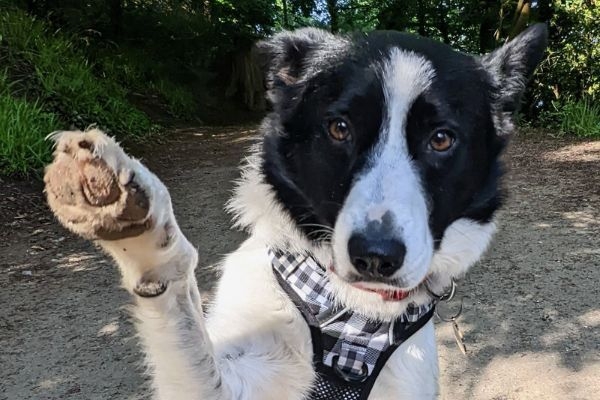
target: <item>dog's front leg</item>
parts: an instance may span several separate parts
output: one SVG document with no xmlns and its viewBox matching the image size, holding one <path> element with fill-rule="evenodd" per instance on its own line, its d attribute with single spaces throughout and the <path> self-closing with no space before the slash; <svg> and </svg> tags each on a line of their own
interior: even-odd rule
<svg viewBox="0 0 600 400">
<path fill-rule="evenodd" d="M 134 315 L 138 332 L 145 350 L 147 364 L 151 368 L 155 393 L 158 399 L 228 399 L 227 385 L 223 384 L 221 374 L 216 364 L 211 343 L 206 332 L 202 313 L 200 297 L 193 272 L 197 261 L 196 251 L 175 225 L 173 234 L 169 238 L 170 243 L 162 248 L 154 246 L 161 238 L 159 233 L 154 237 L 149 233 L 136 238 L 117 241 L 101 242 L 102 247 L 114 257 L 123 273 L 125 286 L 135 297 Z M 140 271 L 133 275 L 131 271 Z M 138 264 L 143 259 L 143 265 Z"/>
<path fill-rule="evenodd" d="M 116 261 L 122 273 L 124 287 L 135 296 L 135 314 L 138 330 L 147 354 L 147 360 L 153 374 L 155 393 L 159 399 L 226 399 L 230 397 L 214 358 L 212 347 L 204 326 L 200 298 L 194 274 L 198 253 L 181 232 L 175 220 L 168 191 L 158 178 L 136 160 L 129 158 L 113 140 L 96 129 L 86 132 L 62 132 L 55 135 L 56 147 L 54 162 L 47 168 L 45 178 L 47 196 L 50 207 L 61 223 L 74 232 L 101 245 Z"/>
</svg>

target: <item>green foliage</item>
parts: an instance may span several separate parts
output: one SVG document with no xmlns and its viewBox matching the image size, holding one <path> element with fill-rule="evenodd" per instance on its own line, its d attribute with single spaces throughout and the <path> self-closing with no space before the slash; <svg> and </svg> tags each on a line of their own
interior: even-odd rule
<svg viewBox="0 0 600 400">
<path fill-rule="evenodd" d="M 592 103 L 589 99 L 567 102 L 563 105 L 557 107 L 556 114 L 560 123 L 560 129 L 562 133 L 575 135 L 581 137 L 600 138 L 600 105 Z"/>
<path fill-rule="evenodd" d="M 443 41 L 461 50 L 473 53 L 488 52 L 513 37 L 529 23 L 549 20 L 550 42 L 548 56 L 536 73 L 523 108 L 523 120 L 532 125 L 550 126 L 568 134 L 597 137 L 598 102 L 600 98 L 600 7 L 597 0 L 318 0 L 142 0 L 133 2 L 122 0 L 63 0 L 56 2 L 45 0 L 0 0 L 0 71 L 6 70 L 2 92 L 2 107 L 16 112 L 24 125 L 38 124 L 85 127 L 95 123 L 121 137 L 139 137 L 156 132 L 156 126 L 130 100 L 154 113 L 159 102 L 161 116 L 166 110 L 172 117 L 190 119 L 199 116 L 204 120 L 208 108 L 224 114 L 221 102 L 236 101 L 251 110 L 264 108 L 260 71 L 253 63 L 250 51 L 253 43 L 281 29 L 314 26 L 341 32 L 393 29 L 412 32 Z M 24 157 L 33 166 L 39 166 L 44 154 L 37 145 L 46 131 L 25 128 L 31 136 L 23 135 L 39 157 Z M 0 167 L 8 170 L 6 160 Z"/>
<path fill-rule="evenodd" d="M 119 83 L 133 91 L 149 95 L 158 94 L 165 103 L 170 114 L 176 118 L 193 119 L 198 111 L 198 105 L 192 92 L 182 84 L 176 83 L 170 79 L 164 78 L 164 76 L 171 76 L 169 67 L 157 61 L 148 62 L 147 57 L 138 50 L 129 48 L 119 48 L 120 52 L 99 54 L 97 58 L 97 67 L 100 71 L 100 75 L 109 79 L 116 79 Z"/>
<path fill-rule="evenodd" d="M 558 101 L 566 105 L 591 102 L 600 98 L 600 6 L 586 0 L 553 1 L 553 16 L 550 26 L 550 43 L 548 59 L 542 64 L 536 79 L 532 96 L 532 102 L 540 106 L 542 113 L 553 113 L 551 106 L 552 102 Z"/>
<path fill-rule="evenodd" d="M 192 118 L 197 107 L 193 96 L 190 92 L 185 90 L 180 86 L 174 84 L 167 80 L 159 80 L 157 83 L 153 84 L 153 88 L 164 98 L 168 105 L 169 110 L 177 117 L 184 118 Z"/>
<path fill-rule="evenodd" d="M 542 63 L 535 76 L 523 107 L 524 120 L 535 125 L 544 124 L 557 128 L 561 126 L 560 116 L 553 104 L 560 104 L 559 110 L 575 108 L 582 109 L 579 105 L 600 100 L 600 5 L 598 0 L 493 0 L 489 1 L 471 0 L 448 0 L 444 1 L 424 0 L 337 0 L 321 2 L 310 0 L 299 0 L 311 16 L 327 26 L 333 23 L 332 9 L 336 12 L 337 28 L 342 31 L 368 31 L 374 29 L 391 29 L 411 32 L 441 40 L 459 49 L 473 53 L 485 53 L 501 45 L 524 29 L 527 24 L 539 21 L 549 21 L 550 41 L 547 59 Z M 290 5 L 289 10 L 296 11 L 297 0 L 287 0 Z"/>
<path fill-rule="evenodd" d="M 95 66 L 98 75 L 104 79 L 111 79 L 116 81 L 125 87 L 135 90 L 140 90 L 148 84 L 154 76 L 155 69 L 153 67 L 154 63 L 148 61 L 148 57 L 136 49 L 114 48 L 110 49 L 97 50 L 97 54 L 95 54 Z"/>
<path fill-rule="evenodd" d="M 146 115 L 131 105 L 126 98 L 127 91 L 112 79 L 100 79 L 92 72 L 92 66 L 74 44 L 75 39 L 59 32 L 51 34 L 43 23 L 18 10 L 0 12 L 0 31 L 1 35 L 0 50 L 0 66 L 4 66 L 7 71 L 3 80 L 13 82 L 4 89 L 2 100 L 3 115 L 6 119 L 13 115 L 12 121 L 4 120 L 2 127 L 3 164 L 1 168 L 4 173 L 26 173 L 27 168 L 33 169 L 38 168 L 47 160 L 48 150 L 43 138 L 51 131 L 45 128 L 56 129 L 59 120 L 63 122 L 62 126 L 71 125 L 83 129 L 92 124 L 97 124 L 112 133 L 122 138 L 131 137 L 144 137 L 157 130 Z"/>
<path fill-rule="evenodd" d="M 10 93 L 10 86 L 5 72 L 0 77 L 0 169 L 3 173 L 22 176 L 27 175 L 35 168 L 39 168 L 49 161 L 51 152 L 50 144 L 44 140 L 45 136 L 58 128 L 59 124 L 54 114 L 45 112 L 38 102 L 31 102 L 13 97 Z"/>
<path fill-rule="evenodd" d="M 124 135 L 142 136 L 153 129 L 150 121 L 144 114 L 130 105 L 126 99 L 126 90 L 115 82 L 110 80 L 100 80 L 92 73 L 92 68 L 86 59 L 73 45 L 73 39 L 59 33 L 49 33 L 43 23 L 32 18 L 20 11 L 13 10 L 0 13 L 0 24 L 4 49 L 6 49 L 8 65 L 13 66 L 11 75 L 29 80 L 22 85 L 26 96 L 34 94 L 46 110 L 55 112 L 62 119 L 82 129 L 91 124 L 97 124 L 114 133 Z"/>
</svg>

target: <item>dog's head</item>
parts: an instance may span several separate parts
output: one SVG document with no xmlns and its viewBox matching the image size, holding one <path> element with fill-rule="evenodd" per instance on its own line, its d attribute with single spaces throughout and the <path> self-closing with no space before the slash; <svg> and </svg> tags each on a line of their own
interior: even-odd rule
<svg viewBox="0 0 600 400">
<path fill-rule="evenodd" d="M 542 24 L 531 27 L 506 45 L 483 57 L 475 57 L 455 51 L 442 43 L 398 32 L 377 32 L 352 36 L 336 36 L 320 30 L 310 29 L 282 33 L 258 45 L 268 71 L 268 94 L 274 109 L 265 122 L 260 170 L 265 183 L 272 189 L 275 199 L 306 238 L 332 249 L 331 277 L 340 300 L 365 312 L 385 317 L 403 310 L 408 301 L 425 300 L 425 291 L 419 289 L 425 280 L 436 291 L 450 283 L 450 277 L 459 276 L 482 255 L 494 232 L 493 215 L 501 203 L 499 158 L 527 81 L 542 58 L 546 44 L 547 29 Z"/>
</svg>

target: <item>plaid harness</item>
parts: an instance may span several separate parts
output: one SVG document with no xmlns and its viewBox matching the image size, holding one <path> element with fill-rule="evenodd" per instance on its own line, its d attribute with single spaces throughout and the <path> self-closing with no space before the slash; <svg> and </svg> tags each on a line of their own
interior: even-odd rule
<svg viewBox="0 0 600 400">
<path fill-rule="evenodd" d="M 377 377 L 387 360 L 400 345 L 429 321 L 434 311 L 434 303 L 420 306 L 410 304 L 405 312 L 392 322 L 378 322 L 335 304 L 330 282 L 324 268 L 309 255 L 276 251 L 269 249 L 269 254 L 274 271 L 279 283 L 297 307 L 310 327 L 314 357 L 313 362 L 317 377 L 308 400 L 360 400 L 367 399 Z"/>
</svg>

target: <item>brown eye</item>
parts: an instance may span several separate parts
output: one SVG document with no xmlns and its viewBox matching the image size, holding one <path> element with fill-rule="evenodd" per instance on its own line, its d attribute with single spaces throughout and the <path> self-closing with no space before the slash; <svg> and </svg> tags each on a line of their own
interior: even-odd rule
<svg viewBox="0 0 600 400">
<path fill-rule="evenodd" d="M 438 130 L 432 135 L 430 139 L 429 144 L 433 150 L 438 152 L 442 152 L 446 151 L 450 149 L 454 143 L 454 136 L 450 132 L 442 130 Z"/>
<path fill-rule="evenodd" d="M 338 141 L 343 141 L 349 138 L 350 134 L 350 130 L 348 122 L 340 118 L 336 118 L 329 123 L 328 131 L 330 136 L 334 139 Z"/>
</svg>

